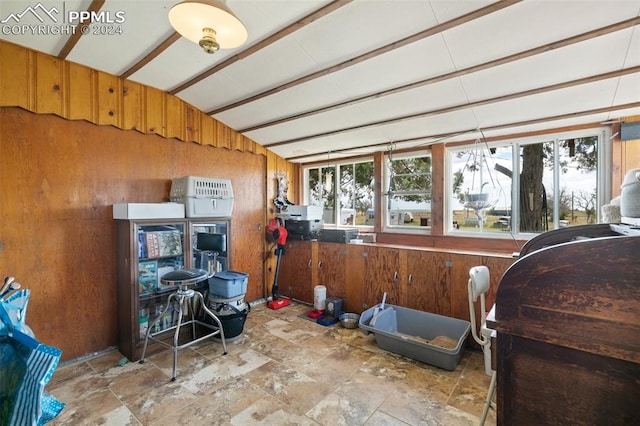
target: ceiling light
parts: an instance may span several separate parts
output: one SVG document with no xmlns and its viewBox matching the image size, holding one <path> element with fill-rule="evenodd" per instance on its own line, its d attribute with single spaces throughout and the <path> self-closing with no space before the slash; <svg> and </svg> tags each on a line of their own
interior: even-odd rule
<svg viewBox="0 0 640 426">
<path fill-rule="evenodd" d="M 242 23 L 227 6 L 224 0 L 189 0 L 178 3 L 171 8 L 168 15 L 170 23 L 177 32 L 187 39 L 198 44 L 208 53 L 213 53 L 219 49 L 228 49 L 238 47 L 247 41 L 247 31 Z"/>
</svg>

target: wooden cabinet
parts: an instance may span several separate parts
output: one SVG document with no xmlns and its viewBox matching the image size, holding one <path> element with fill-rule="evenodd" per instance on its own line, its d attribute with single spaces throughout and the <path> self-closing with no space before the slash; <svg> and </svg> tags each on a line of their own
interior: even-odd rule
<svg viewBox="0 0 640 426">
<path fill-rule="evenodd" d="M 291 241 L 287 243 L 287 251 L 282 259 L 279 282 L 280 294 L 309 303 L 313 303 L 314 286 L 319 284 L 327 286 L 327 296 L 341 297 L 344 301 L 343 310 L 359 313 L 381 302 L 383 295 L 387 292 L 387 303 L 465 320 L 469 320 L 468 297 L 467 288 L 470 268 L 479 265 L 489 266 L 491 274 L 491 289 L 487 294 L 487 309 L 493 304 L 498 283 L 503 274 L 513 261 L 512 257 L 496 255 L 487 255 L 375 245 L 345 244 L 313 241 Z"/>
<path fill-rule="evenodd" d="M 347 246 L 347 252 L 345 270 L 346 296 L 343 308 L 346 312 L 360 313 L 367 308 L 365 301 L 365 279 L 367 247 L 363 245 L 356 244 Z"/>
<path fill-rule="evenodd" d="M 615 425 L 640 425 L 640 385 L 640 298 L 638 250 L 640 246 L 640 233 L 629 226 L 596 224 L 564 228 L 542 234 L 529 241 L 520 254 L 525 253 L 503 276 L 497 293 L 494 322 L 488 325 L 497 331 L 496 359 L 497 389 L 497 425 L 559 424 L 584 425 L 600 424 Z"/>
<path fill-rule="evenodd" d="M 317 242 L 318 249 L 317 272 L 317 284 L 326 286 L 327 290 L 327 297 L 337 297 L 342 299 L 346 299 L 346 283 L 345 278 L 346 274 L 348 246 L 346 244 L 323 242 Z"/>
<path fill-rule="evenodd" d="M 418 310 L 449 316 L 451 312 L 451 271 L 452 265 L 442 253 L 414 250 L 408 250 L 407 255 L 407 279 L 406 307 Z"/>
<path fill-rule="evenodd" d="M 139 220 L 117 220 L 118 308 L 118 345 L 122 354 L 132 361 L 138 360 L 141 354 L 146 327 L 166 305 L 168 296 L 176 289 L 161 284 L 160 277 L 173 270 L 198 267 L 213 272 L 225 270 L 231 267 L 229 241 L 229 233 L 230 223 L 227 219 L 201 219 Z M 174 324 L 177 319 L 170 310 L 167 319 L 156 322 L 159 331 Z M 215 253 L 209 244 L 204 242 L 207 237 L 212 237 L 215 241 Z M 197 286 L 204 291 L 208 290 L 207 280 Z M 155 345 L 150 343 L 149 352 L 155 352 Z"/>
<path fill-rule="evenodd" d="M 290 298 L 308 303 L 313 303 L 313 277 L 315 260 L 313 254 L 313 243 L 310 241 L 294 240 L 288 240 L 285 246 L 285 251 L 281 258 L 281 262 L 278 280 L 279 289 L 279 293 Z M 271 295 L 271 287 L 272 283 L 270 283 L 267 294 Z"/>
<path fill-rule="evenodd" d="M 401 286 L 401 279 L 400 262 L 401 250 L 394 248 L 372 246 L 368 246 L 366 250 L 364 293 L 364 297 L 365 309 L 381 302 L 385 291 L 387 294 L 386 303 L 403 306 Z"/>
</svg>

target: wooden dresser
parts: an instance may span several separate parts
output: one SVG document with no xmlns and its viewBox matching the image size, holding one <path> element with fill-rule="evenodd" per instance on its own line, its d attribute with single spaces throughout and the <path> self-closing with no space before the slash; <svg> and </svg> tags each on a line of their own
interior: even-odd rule
<svg viewBox="0 0 640 426">
<path fill-rule="evenodd" d="M 625 225 L 596 224 L 565 228 L 544 233 L 529 241 L 520 252 L 520 258 L 503 274 L 496 297 L 495 320 L 488 325 L 497 331 L 496 369 L 497 373 L 497 416 L 499 425 L 623 425 L 640 424 L 640 231 Z"/>
</svg>

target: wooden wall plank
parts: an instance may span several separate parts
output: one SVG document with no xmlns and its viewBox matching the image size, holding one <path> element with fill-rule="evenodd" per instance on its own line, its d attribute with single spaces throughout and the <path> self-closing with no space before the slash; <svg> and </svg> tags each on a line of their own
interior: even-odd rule
<svg viewBox="0 0 640 426">
<path fill-rule="evenodd" d="M 234 149 L 240 151 L 244 151 L 245 147 L 244 146 L 243 136 L 241 134 L 233 132 L 231 136 L 232 144 L 232 149 Z"/>
<path fill-rule="evenodd" d="M 122 81 L 115 76 L 103 72 L 97 71 L 97 124 L 106 125 L 113 125 L 121 128 L 122 98 Z"/>
<path fill-rule="evenodd" d="M 201 134 L 201 142 L 203 145 L 214 146 L 215 130 L 215 120 L 203 112 L 200 112 Z"/>
<path fill-rule="evenodd" d="M 185 124 L 184 115 L 184 104 L 182 100 L 174 96 L 167 95 L 163 97 L 166 104 L 166 130 L 165 137 L 170 138 L 176 138 L 181 140 L 185 140 L 184 122 Z"/>
<path fill-rule="evenodd" d="M 186 141 L 196 142 L 201 143 L 201 115 L 199 110 L 192 106 L 188 104 L 184 103 L 184 137 Z"/>
<path fill-rule="evenodd" d="M 243 144 L 244 148 L 244 152 L 256 153 L 256 143 L 252 140 L 243 135 L 242 136 Z"/>
<path fill-rule="evenodd" d="M 95 72 L 89 68 L 73 63 L 69 63 L 68 70 L 68 91 L 67 104 L 68 118 L 75 120 L 86 120 L 92 122 L 97 122 L 97 117 L 96 95 L 97 89 L 97 77 Z"/>
<path fill-rule="evenodd" d="M 217 121 L 215 123 L 215 131 L 214 146 L 220 148 L 224 148 L 231 149 L 231 142 L 229 136 L 229 128 L 221 122 Z"/>
<path fill-rule="evenodd" d="M 123 130 L 134 129 L 144 133 L 146 127 L 145 123 L 144 104 L 144 88 L 142 85 L 132 81 L 124 80 L 123 83 L 123 100 L 122 123 Z"/>
<path fill-rule="evenodd" d="M 162 136 L 166 136 L 165 123 L 165 110 L 164 93 L 157 89 L 149 87 L 145 87 L 145 102 L 146 124 L 146 133 L 154 133 Z"/>
<path fill-rule="evenodd" d="M 33 87 L 30 80 L 30 72 L 33 68 L 31 65 L 31 52 L 14 44 L 4 43 L 0 51 L 0 100 L 2 105 L 13 106 L 18 106 L 27 109 L 31 109 L 29 92 Z"/>
<path fill-rule="evenodd" d="M 36 112 L 43 114 L 51 113 L 62 116 L 64 115 L 63 82 L 63 61 L 48 55 L 38 53 L 36 56 L 36 67 L 37 71 L 36 76 Z"/>
</svg>

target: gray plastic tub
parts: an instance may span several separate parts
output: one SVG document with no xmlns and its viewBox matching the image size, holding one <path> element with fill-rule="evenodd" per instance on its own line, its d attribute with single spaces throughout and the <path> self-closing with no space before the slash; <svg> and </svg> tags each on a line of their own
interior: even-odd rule
<svg viewBox="0 0 640 426">
<path fill-rule="evenodd" d="M 384 350 L 401 355 L 448 370 L 455 370 L 461 355 L 465 340 L 470 331 L 470 322 L 440 315 L 392 305 L 385 305 L 385 309 L 379 312 L 374 316 L 374 312 L 379 305 L 362 312 L 358 326 L 367 333 L 374 333 L 377 345 Z M 446 347 L 430 343 L 435 339 L 445 337 L 445 342 L 451 344 Z M 449 347 L 455 343 L 455 347 Z"/>
</svg>

